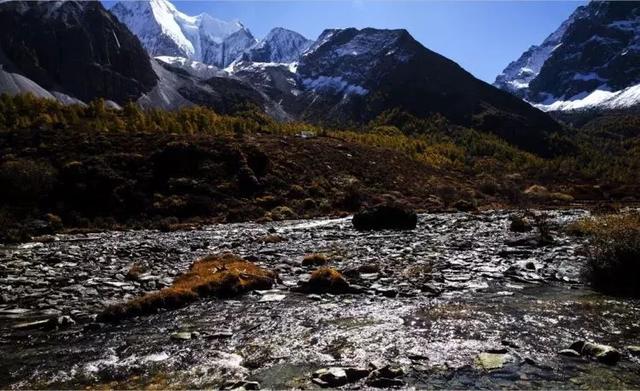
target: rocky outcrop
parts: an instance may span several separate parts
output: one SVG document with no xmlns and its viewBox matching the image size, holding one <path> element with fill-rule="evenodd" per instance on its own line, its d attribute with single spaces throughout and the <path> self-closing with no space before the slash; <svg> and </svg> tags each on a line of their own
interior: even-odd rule
<svg viewBox="0 0 640 391">
<path fill-rule="evenodd" d="M 0 61 L 5 71 L 23 75 L 47 90 L 61 92 L 87 102 L 99 97 L 121 103 L 134 100 L 155 86 L 157 77 L 151 68 L 148 56 L 135 36 L 96 1 L 78 2 L 74 1 L 54 2 L 13 1 L 0 3 L 0 46 L 2 50 Z"/>
<path fill-rule="evenodd" d="M 417 214 L 413 211 L 404 207 L 396 205 L 380 205 L 375 207 L 365 209 L 355 214 L 352 220 L 354 228 L 358 230 L 402 229 L 414 229 L 417 224 Z"/>
</svg>

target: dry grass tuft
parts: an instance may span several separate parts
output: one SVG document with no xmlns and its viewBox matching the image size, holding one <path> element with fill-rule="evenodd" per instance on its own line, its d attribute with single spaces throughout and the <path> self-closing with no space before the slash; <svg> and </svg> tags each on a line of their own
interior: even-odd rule
<svg viewBox="0 0 640 391">
<path fill-rule="evenodd" d="M 567 228 L 569 232 L 578 235 L 588 236 L 590 240 L 587 249 L 588 260 L 587 271 L 587 276 L 594 287 L 607 293 L 623 295 L 640 296 L 640 287 L 637 283 L 637 277 L 640 273 L 640 212 L 615 214 L 586 218 L 572 224 Z"/>
<path fill-rule="evenodd" d="M 139 279 L 140 275 L 144 273 L 145 271 L 143 267 L 136 263 L 131 266 L 127 272 L 126 276 L 125 276 L 127 280 L 132 281 L 136 281 Z"/>
<path fill-rule="evenodd" d="M 322 266 L 328 263 L 328 260 L 326 256 L 322 254 L 309 254 L 304 257 L 302 261 L 302 266 Z"/>
<path fill-rule="evenodd" d="M 287 240 L 287 239 L 277 234 L 272 234 L 264 236 L 263 236 L 257 239 L 258 243 L 269 244 L 274 244 L 283 242 Z"/>
<path fill-rule="evenodd" d="M 213 296 L 222 298 L 235 296 L 257 289 L 270 289 L 278 277 L 275 273 L 261 268 L 250 262 L 231 254 L 227 254 L 220 256 L 208 256 L 193 263 L 189 271 L 175 279 L 171 287 L 137 298 L 126 303 L 109 306 L 98 318 L 102 321 L 113 322 L 129 317 L 154 313 L 161 309 L 176 309 L 187 305 L 201 297 Z"/>
<path fill-rule="evenodd" d="M 333 293 L 338 294 L 351 292 L 352 290 L 347 280 L 343 277 L 341 273 L 334 269 L 325 267 L 318 269 L 311 273 L 310 280 L 306 283 L 305 290 L 314 293 Z"/>
</svg>

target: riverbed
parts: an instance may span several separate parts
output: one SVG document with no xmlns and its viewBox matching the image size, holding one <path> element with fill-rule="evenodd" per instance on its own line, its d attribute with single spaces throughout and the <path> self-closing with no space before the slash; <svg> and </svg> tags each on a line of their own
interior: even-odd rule
<svg viewBox="0 0 640 391">
<path fill-rule="evenodd" d="M 588 213 L 582 210 L 547 211 L 554 242 L 543 246 L 534 243 L 536 232 L 514 233 L 509 230 L 509 211 L 420 215 L 416 230 L 355 232 L 349 218 L 217 225 L 179 232 L 136 231 L 57 236 L 44 241 L 0 248 L 0 388 L 219 388 L 233 384 L 265 388 L 317 388 L 312 375 L 321 368 L 398 368 L 395 386 L 422 388 L 640 388 L 640 361 L 626 350 L 627 345 L 640 345 L 640 301 L 609 297 L 593 291 L 582 280 L 584 240 L 566 235 L 561 227 Z M 95 315 L 109 304 L 122 302 L 169 285 L 199 257 L 226 252 L 237 254 L 279 274 L 281 281 L 270 291 L 253 292 L 231 300 L 203 299 L 185 308 L 110 324 L 95 323 Z M 295 293 L 291 290 L 315 268 L 301 265 L 304 254 L 321 253 L 363 293 L 340 295 Z M 557 353 L 579 339 L 610 345 L 623 354 L 614 366 L 585 357 L 568 357 Z M 134 263 L 144 271 L 135 280 L 126 276 Z M 344 388 L 372 387 L 363 379 L 349 382 Z M 264 240 L 270 235 L 283 241 Z"/>
</svg>

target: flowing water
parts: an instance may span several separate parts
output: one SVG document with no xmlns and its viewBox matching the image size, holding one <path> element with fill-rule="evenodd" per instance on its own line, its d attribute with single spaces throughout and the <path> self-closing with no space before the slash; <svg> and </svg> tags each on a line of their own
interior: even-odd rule
<svg viewBox="0 0 640 391">
<path fill-rule="evenodd" d="M 320 368 L 392 365 L 404 369 L 399 379 L 406 388 L 640 388 L 640 361 L 624 347 L 640 344 L 640 301 L 614 298 L 595 293 L 582 282 L 581 273 L 585 260 L 581 254 L 582 240 L 564 235 L 560 226 L 587 213 L 580 210 L 548 211 L 555 241 L 541 248 L 523 239 L 533 234 L 514 234 L 508 230 L 508 211 L 477 214 L 424 214 L 413 231 L 356 232 L 348 219 L 327 219 L 260 224 L 217 225 L 184 232 L 133 231 L 57 237 L 53 241 L 0 248 L 0 388 L 71 388 L 98 387 L 217 388 L 232 380 L 258 381 L 262 388 L 313 388 L 312 373 Z M 277 272 L 283 281 L 270 291 L 254 292 L 232 300 L 206 299 L 182 309 L 124 321 L 116 325 L 96 324 L 94 315 L 110 303 L 120 302 L 168 285 L 198 257 L 230 251 Z M 309 295 L 288 291 L 313 270 L 300 265 L 304 254 L 327 253 L 331 266 L 344 271 L 351 283 L 361 286 L 365 293 L 342 295 Z M 610 366 L 584 357 L 566 357 L 557 353 L 580 339 L 614 346 L 622 352 L 622 360 Z M 136 282 L 124 277 L 134 262 L 146 271 Z M 259 239 L 275 231 L 287 241 L 265 244 Z M 489 369 L 478 359 L 488 353 L 501 362 Z M 54 318 L 60 324 L 50 328 L 38 320 Z M 346 388 L 366 387 L 363 380 L 346 384 Z M 370 266 L 366 273 L 354 273 L 359 266 Z"/>
</svg>

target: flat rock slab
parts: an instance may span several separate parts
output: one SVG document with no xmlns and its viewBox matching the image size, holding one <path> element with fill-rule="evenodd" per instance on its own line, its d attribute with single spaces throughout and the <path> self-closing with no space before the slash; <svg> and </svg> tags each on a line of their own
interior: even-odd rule
<svg viewBox="0 0 640 391">
<path fill-rule="evenodd" d="M 507 354 L 499 353 L 491 353 L 483 352 L 478 355 L 476 359 L 476 363 L 477 367 L 487 370 L 492 370 L 502 368 L 507 362 L 511 361 L 511 356 Z"/>
</svg>

